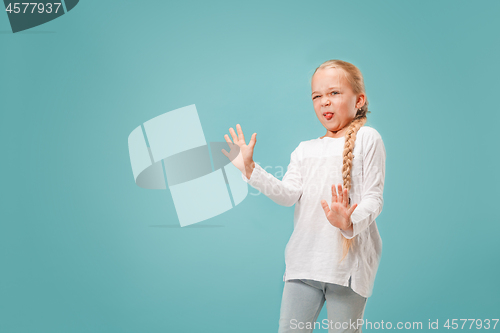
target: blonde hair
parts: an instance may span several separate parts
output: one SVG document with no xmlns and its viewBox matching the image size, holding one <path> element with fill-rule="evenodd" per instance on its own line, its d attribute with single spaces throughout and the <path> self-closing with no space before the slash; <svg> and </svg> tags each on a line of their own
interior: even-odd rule
<svg viewBox="0 0 500 333">
<path fill-rule="evenodd" d="M 343 165 L 342 169 L 343 187 L 348 189 L 348 195 L 351 188 L 351 172 L 353 156 L 353 152 L 357 131 L 367 122 L 367 113 L 371 113 L 368 109 L 368 100 L 366 97 L 365 103 L 357 112 L 356 116 L 347 127 L 348 128 L 345 134 L 345 141 L 343 153 Z M 319 66 L 314 72 L 312 76 L 320 69 L 329 68 L 336 68 L 341 69 L 355 94 L 363 93 L 366 96 L 363 77 L 361 72 L 354 64 L 340 60 L 328 60 Z M 342 248 L 343 252 L 341 261 L 344 260 L 353 244 L 356 237 L 349 239 L 342 236 Z M 348 208 L 350 208 L 350 199 L 349 201 Z"/>
</svg>

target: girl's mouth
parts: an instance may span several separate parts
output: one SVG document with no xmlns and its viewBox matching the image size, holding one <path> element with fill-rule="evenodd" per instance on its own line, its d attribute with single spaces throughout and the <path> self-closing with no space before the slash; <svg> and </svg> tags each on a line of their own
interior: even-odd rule
<svg viewBox="0 0 500 333">
<path fill-rule="evenodd" d="M 331 112 L 327 112 L 323 113 L 323 115 L 327 120 L 331 120 L 332 119 L 334 114 Z"/>
</svg>

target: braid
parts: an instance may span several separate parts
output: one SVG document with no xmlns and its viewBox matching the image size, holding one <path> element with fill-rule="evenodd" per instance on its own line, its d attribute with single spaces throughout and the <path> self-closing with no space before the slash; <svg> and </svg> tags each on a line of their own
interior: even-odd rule
<svg viewBox="0 0 500 333">
<path fill-rule="evenodd" d="M 348 189 L 348 195 L 351 188 L 351 174 L 353 155 L 353 151 L 357 133 L 360 128 L 364 125 L 367 119 L 366 115 L 366 111 L 361 108 L 357 115 L 354 119 L 349 126 L 347 131 L 345 135 L 345 141 L 343 155 L 343 166 L 342 171 L 343 183 L 343 187 Z M 354 238 L 350 239 L 342 237 L 342 243 L 343 253 L 341 261 L 347 256 L 349 249 L 353 246 Z M 348 208 L 351 207 L 350 203 L 349 201 Z"/>
</svg>

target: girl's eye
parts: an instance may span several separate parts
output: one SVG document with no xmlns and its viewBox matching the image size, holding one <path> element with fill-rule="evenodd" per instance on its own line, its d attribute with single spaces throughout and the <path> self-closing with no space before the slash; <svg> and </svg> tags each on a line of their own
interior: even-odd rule
<svg viewBox="0 0 500 333">
<path fill-rule="evenodd" d="M 337 91 L 332 91 L 331 94 L 334 95 L 339 94 L 339 92 Z M 317 97 L 321 97 L 318 95 L 317 95 L 313 97 L 313 100 L 317 98 Z"/>
</svg>

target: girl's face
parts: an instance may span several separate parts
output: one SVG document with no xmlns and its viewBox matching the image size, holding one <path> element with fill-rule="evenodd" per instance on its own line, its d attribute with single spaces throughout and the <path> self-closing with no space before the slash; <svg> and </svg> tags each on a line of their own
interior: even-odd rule
<svg viewBox="0 0 500 333">
<path fill-rule="evenodd" d="M 319 120 L 327 130 L 326 136 L 333 137 L 341 137 L 347 129 L 346 127 L 355 117 L 358 109 L 364 105 L 365 101 L 365 94 L 355 95 L 349 83 L 345 77 L 342 69 L 332 68 L 324 68 L 317 71 L 314 75 L 311 83 L 312 95 L 312 99 L 315 112 Z"/>
</svg>

